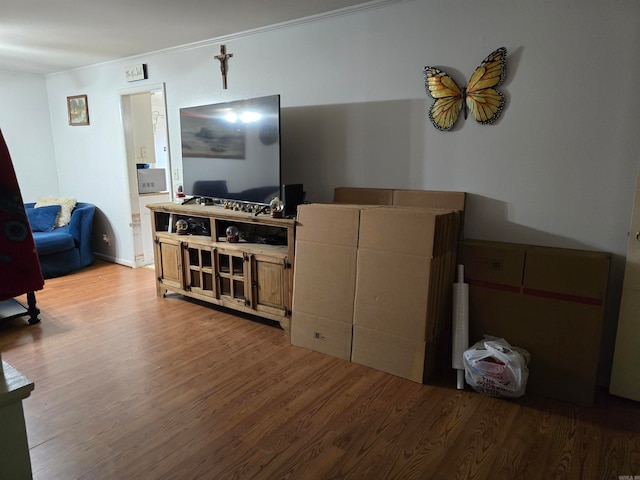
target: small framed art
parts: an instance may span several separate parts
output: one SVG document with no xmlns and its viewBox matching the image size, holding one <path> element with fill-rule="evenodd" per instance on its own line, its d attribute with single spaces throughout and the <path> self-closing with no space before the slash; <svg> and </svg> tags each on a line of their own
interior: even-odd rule
<svg viewBox="0 0 640 480">
<path fill-rule="evenodd" d="M 87 99 L 87 95 L 67 96 L 68 117 L 69 119 L 69 125 L 76 126 L 89 125 L 89 116 Z"/>
</svg>

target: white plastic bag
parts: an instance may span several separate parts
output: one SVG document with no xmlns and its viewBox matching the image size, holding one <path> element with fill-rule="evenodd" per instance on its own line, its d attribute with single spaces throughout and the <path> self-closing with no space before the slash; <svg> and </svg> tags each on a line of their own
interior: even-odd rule
<svg viewBox="0 0 640 480">
<path fill-rule="evenodd" d="M 524 349 L 512 347 L 505 339 L 485 336 L 485 340 L 478 342 L 464 352 L 463 357 L 465 372 L 465 380 L 474 390 L 487 395 L 497 397 L 517 398 L 524 395 L 529 372 L 527 366 L 530 357 L 528 352 Z"/>
</svg>

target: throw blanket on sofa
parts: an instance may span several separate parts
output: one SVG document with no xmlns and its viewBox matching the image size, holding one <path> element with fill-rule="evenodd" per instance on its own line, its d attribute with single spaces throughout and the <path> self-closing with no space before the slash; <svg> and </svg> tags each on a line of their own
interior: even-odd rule
<svg viewBox="0 0 640 480">
<path fill-rule="evenodd" d="M 8 148 L 0 130 L 0 301 L 30 292 L 34 292 L 43 288 L 44 282 L 32 235 L 25 211 L 22 198 Z"/>
</svg>

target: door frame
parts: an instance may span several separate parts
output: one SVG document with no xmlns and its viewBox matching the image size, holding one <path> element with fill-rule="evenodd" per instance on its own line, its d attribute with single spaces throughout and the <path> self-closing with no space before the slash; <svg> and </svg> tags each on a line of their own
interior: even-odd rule
<svg viewBox="0 0 640 480">
<path fill-rule="evenodd" d="M 137 173 L 135 154 L 130 136 L 127 127 L 131 119 L 125 104 L 131 96 L 146 93 L 162 92 L 163 98 L 165 135 L 167 148 L 166 155 L 167 162 L 166 169 L 167 188 L 171 199 L 173 200 L 171 152 L 170 153 L 166 97 L 166 87 L 164 82 L 156 84 L 150 84 L 126 88 L 118 90 L 118 102 L 120 114 L 124 148 L 124 156 L 127 175 L 129 195 L 130 222 L 133 248 L 133 257 L 130 265 L 135 268 L 144 266 L 146 264 L 144 256 L 144 246 L 141 238 L 142 232 L 141 227 Z M 149 110 L 149 118 L 152 123 L 152 112 Z"/>
</svg>

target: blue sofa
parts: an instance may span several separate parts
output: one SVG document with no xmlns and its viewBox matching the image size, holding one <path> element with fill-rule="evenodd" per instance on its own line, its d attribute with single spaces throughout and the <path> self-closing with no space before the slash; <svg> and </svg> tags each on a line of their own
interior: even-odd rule
<svg viewBox="0 0 640 480">
<path fill-rule="evenodd" d="M 34 231 L 33 236 L 38 254 L 42 272 L 45 279 L 62 276 L 76 271 L 93 263 L 95 259 L 92 242 L 92 230 L 95 205 L 87 203 L 78 202 L 72 212 L 70 221 L 66 226 L 55 228 L 49 232 Z M 34 208 L 35 203 L 25 203 L 25 209 Z"/>
</svg>

